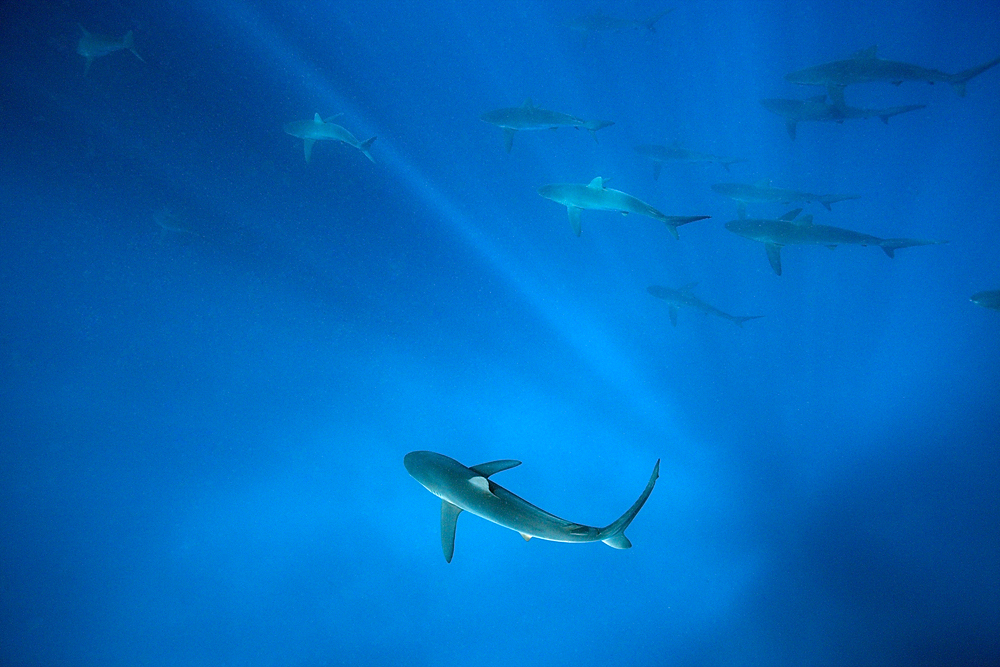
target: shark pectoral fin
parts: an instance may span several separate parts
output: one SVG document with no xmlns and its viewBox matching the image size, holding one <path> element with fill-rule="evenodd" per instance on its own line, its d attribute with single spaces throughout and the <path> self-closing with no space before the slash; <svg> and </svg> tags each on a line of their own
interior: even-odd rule
<svg viewBox="0 0 1000 667">
<path fill-rule="evenodd" d="M 454 551 L 454 544 L 458 517 L 462 509 L 443 499 L 441 509 L 441 542 L 446 562 L 450 563 L 452 559 Z"/>
<path fill-rule="evenodd" d="M 654 180 L 658 180 L 662 167 L 662 163 L 657 160 L 654 164 L 654 170 L 653 172 Z"/>
<path fill-rule="evenodd" d="M 532 536 L 528 534 L 521 532 L 520 534 L 522 537 L 526 542 L 531 540 Z"/>
<path fill-rule="evenodd" d="M 676 327 L 678 318 L 679 308 L 675 306 L 671 306 L 668 310 L 669 316 L 672 326 Z"/>
<path fill-rule="evenodd" d="M 569 221 L 576 236 L 580 236 L 582 231 L 581 224 L 581 209 L 573 206 L 568 206 L 567 208 Z"/>
<path fill-rule="evenodd" d="M 304 141 L 304 155 L 306 163 L 310 162 L 312 150 L 316 140 L 307 138 L 302 141 Z"/>
<path fill-rule="evenodd" d="M 774 272 L 779 276 L 780 276 L 782 272 L 781 267 L 780 246 L 772 243 L 765 243 L 765 247 L 768 259 Z"/>
<path fill-rule="evenodd" d="M 511 151 L 516 130 L 508 128 L 503 128 L 504 138 L 504 144 L 506 152 L 510 153 Z"/>
<path fill-rule="evenodd" d="M 513 460 L 500 460 L 481 464 L 471 467 L 470 469 L 485 478 L 489 478 L 493 474 L 507 470 L 521 465 L 521 461 Z"/>
<path fill-rule="evenodd" d="M 786 121 L 786 128 L 790 138 L 794 141 L 796 137 L 796 133 L 797 121 L 790 119 Z"/>
</svg>

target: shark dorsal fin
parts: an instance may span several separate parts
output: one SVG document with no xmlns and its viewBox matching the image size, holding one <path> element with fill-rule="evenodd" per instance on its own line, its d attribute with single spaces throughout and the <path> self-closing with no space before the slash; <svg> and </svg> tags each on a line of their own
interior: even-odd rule
<svg viewBox="0 0 1000 667">
<path fill-rule="evenodd" d="M 764 178 L 766 179 L 761 179 L 755 182 L 754 185 L 756 187 L 763 188 L 770 187 L 771 183 L 771 179 Z"/>
<path fill-rule="evenodd" d="M 534 108 L 534 106 L 531 98 L 527 98 L 522 105 L 522 107 L 526 109 L 530 109 Z"/>
<path fill-rule="evenodd" d="M 493 494 L 489 485 L 489 481 L 484 477 L 478 475 L 469 479 L 470 483 L 477 488 L 487 493 Z"/>
<path fill-rule="evenodd" d="M 588 185 L 587 187 L 592 189 L 603 190 L 604 188 L 604 179 L 601 177 L 595 177 Z"/>
<path fill-rule="evenodd" d="M 794 221 L 794 224 L 798 225 L 803 227 L 808 226 L 813 224 L 813 217 L 810 213 L 802 216 Z"/>
<path fill-rule="evenodd" d="M 477 465 L 470 468 L 471 470 L 484 478 L 488 478 L 494 474 L 521 465 L 521 461 L 513 460 L 499 460 Z"/>
<path fill-rule="evenodd" d="M 778 218 L 778 220 L 783 221 L 793 221 L 798 215 L 802 210 L 802 207 L 794 210 L 790 211 Z"/>
<path fill-rule="evenodd" d="M 319 113 L 317 111 L 314 116 L 314 123 L 320 124 L 324 123 Z"/>
<path fill-rule="evenodd" d="M 865 59 L 873 59 L 877 58 L 877 45 L 874 45 L 867 48 L 858 51 L 852 54 L 852 58 L 860 60 Z"/>
</svg>

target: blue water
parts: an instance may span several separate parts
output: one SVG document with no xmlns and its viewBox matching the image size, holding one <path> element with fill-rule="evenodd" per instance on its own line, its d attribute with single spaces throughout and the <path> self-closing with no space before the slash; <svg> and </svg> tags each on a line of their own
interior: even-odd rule
<svg viewBox="0 0 1000 667">
<path fill-rule="evenodd" d="M 53 3 L 6 3 L 0 26 L 3 140 L 0 163 L 0 663 L 7 665 L 997 665 L 1000 658 L 1000 315 L 968 301 L 973 292 L 999 288 L 1000 67 L 973 78 L 963 99 L 947 83 L 861 84 L 846 88 L 851 106 L 927 105 L 893 119 L 801 124 L 794 142 L 760 98 L 809 98 L 824 90 L 787 83 L 784 74 L 878 44 L 880 56 L 954 73 L 1000 56 L 1000 7 L 991 2 L 683 3 L 655 26 L 582 36 L 563 23 L 598 11 L 638 20 L 665 8 L 658 2 L 318 2 Z M 591 526 L 611 523 L 638 497 L 657 458 L 662 460 L 658 486 L 628 531 L 633 550 L 530 540 L 474 516 L 462 515 L 452 564 L 440 553 L 439 501 L 405 473 L 403 455 L 419 448 L 445 453 L 467 465 L 511 457 L 525 463 L 493 479 L 544 509 Z M 800 205 L 819 222 L 878 235 L 948 240 L 949 244 L 899 250 L 893 260 L 874 247 L 786 247 L 782 277 L 772 273 L 762 246 L 725 230 L 737 208 L 709 185 L 763 180 L 804 191 L 862 195 L 838 204 L 749 205 L 752 216 L 775 218 Z M 584 211 L 582 236 L 573 236 L 564 208 L 535 194 L 544 183 L 587 183 L 596 176 L 672 215 L 711 215 L 681 228 L 679 242 L 651 218 Z M 528 99 L 547 109 L 616 122 L 593 139 L 579 130 L 519 132 L 508 155 L 500 131 L 478 116 Z M 373 143 L 374 164 L 344 143 L 318 142 L 309 164 L 283 125 L 319 112 Z M 695 284 L 694 294 L 730 314 L 766 316 L 743 325 L 682 309 L 676 328 L 646 286 Z M 668 163 L 657 181 L 633 144 L 677 142 L 687 149 L 747 159 L 737 165 Z M 116 39 L 131 29 L 141 61 L 126 50 L 98 57 L 85 77 L 78 25 Z"/>
</svg>

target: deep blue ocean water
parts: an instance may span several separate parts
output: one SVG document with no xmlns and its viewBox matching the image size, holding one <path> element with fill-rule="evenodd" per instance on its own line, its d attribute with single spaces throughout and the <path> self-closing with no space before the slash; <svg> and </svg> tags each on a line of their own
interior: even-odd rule
<svg viewBox="0 0 1000 667">
<path fill-rule="evenodd" d="M 1000 66 L 970 81 L 962 98 L 946 82 L 848 85 L 845 100 L 861 108 L 927 105 L 892 119 L 800 124 L 794 141 L 760 98 L 807 99 L 825 89 L 788 83 L 783 75 L 878 44 L 879 56 L 954 73 L 1000 56 L 1000 4 L 943 2 L 681 3 L 654 26 L 582 35 L 566 22 L 595 13 L 639 21 L 672 5 L 653 2 L 299 2 L 58 3 L 29 0 L 4 5 L 0 28 L 3 140 L 0 162 L 0 662 L 5 665 L 1000 665 L 1000 314 L 969 302 L 973 292 L 999 288 Z M 633 550 L 532 540 L 470 515 L 460 517 L 454 562 L 441 557 L 438 500 L 407 475 L 402 456 L 420 448 L 447 454 L 467 465 L 513 457 L 524 464 L 493 479 L 547 511 L 601 527 L 629 508 L 660 458 L 658 485 L 628 531 Z M 950 241 L 885 255 L 876 247 L 785 247 L 779 278 L 760 244 L 726 231 L 738 208 L 710 185 L 766 180 L 785 188 L 862 196 L 835 204 L 750 204 L 752 217 L 775 218 L 800 205 L 818 222 L 877 235 Z M 546 183 L 587 183 L 597 175 L 670 215 L 711 215 L 681 228 L 679 242 L 650 217 L 584 210 L 580 238 L 572 234 L 565 208 L 535 193 Z M 501 131 L 478 116 L 531 99 L 538 107 L 616 123 L 591 136 L 573 128 L 518 132 L 508 155 Z M 307 165 L 301 141 L 281 128 L 319 112 L 372 144 L 373 163 L 345 143 L 318 142 Z M 732 315 L 765 315 L 744 325 L 682 309 L 676 328 L 647 285 L 690 285 L 697 296 Z M 634 144 L 672 145 L 747 160 L 737 165 L 666 163 L 658 180 Z M 95 58 L 85 77 L 78 27 L 116 39 L 133 30 L 135 47 Z"/>
</svg>

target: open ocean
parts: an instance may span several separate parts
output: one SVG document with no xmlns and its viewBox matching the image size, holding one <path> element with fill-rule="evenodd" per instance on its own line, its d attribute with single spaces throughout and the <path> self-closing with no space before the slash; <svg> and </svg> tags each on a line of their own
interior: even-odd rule
<svg viewBox="0 0 1000 667">
<path fill-rule="evenodd" d="M 166 3 L 25 0 L 3 3 L 0 45 L 0 665 L 33 667 L 408 665 L 679 666 L 1000 665 L 1000 314 L 980 292 L 1000 289 L 1000 65 L 963 78 L 1000 55 L 1000 4 L 933 1 L 616 2 L 512 0 L 506 3 L 211 0 Z M 409 475 L 402 458 L 418 449 L 441 453 L 469 467 L 506 458 L 524 462 L 489 479 L 548 512 L 597 529 L 610 525 L 637 500 L 659 459 L 659 481 L 628 529 L 631 550 L 531 539 L 464 511 L 450 564 L 442 556 L 441 501 Z M 741 204 L 719 192 L 730 182 L 757 189 L 757 200 Z M 475 477 L 460 492 L 493 494 Z M 670 229 L 662 216 L 702 218 Z M 798 192 L 760 195 L 765 185 Z"/>
</svg>

